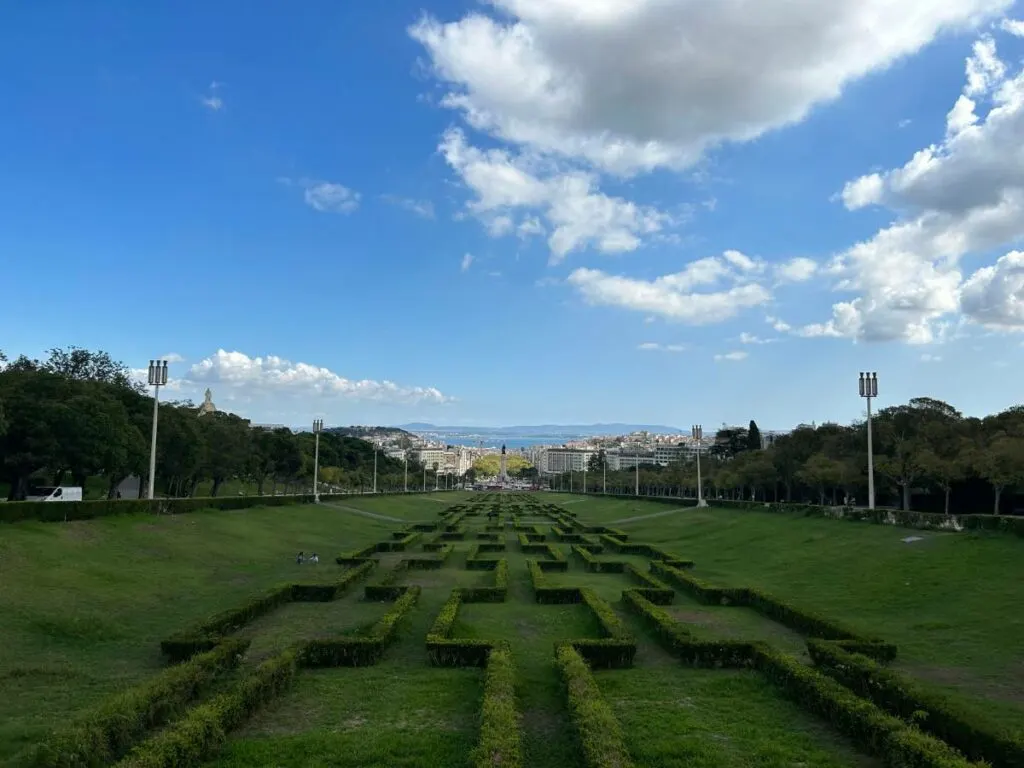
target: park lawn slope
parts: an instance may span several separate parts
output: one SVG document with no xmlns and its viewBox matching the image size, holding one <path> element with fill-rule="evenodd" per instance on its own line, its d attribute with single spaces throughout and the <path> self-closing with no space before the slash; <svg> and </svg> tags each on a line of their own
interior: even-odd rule
<svg viewBox="0 0 1024 768">
<path fill-rule="evenodd" d="M 235 605 L 263 589 L 302 574 L 304 581 L 323 581 L 338 576 L 331 557 L 338 550 L 357 548 L 387 537 L 394 524 L 309 505 L 203 513 L 174 516 L 120 516 L 73 523 L 21 523 L 4 526 L 0 542 L 0 679 L 0 755 L 1 759 L 117 689 L 139 682 L 162 668 L 159 640 L 216 612 Z M 299 550 L 316 551 L 324 556 L 319 566 L 296 566 L 295 555 Z M 425 512 L 439 505 L 421 500 Z"/>
</svg>

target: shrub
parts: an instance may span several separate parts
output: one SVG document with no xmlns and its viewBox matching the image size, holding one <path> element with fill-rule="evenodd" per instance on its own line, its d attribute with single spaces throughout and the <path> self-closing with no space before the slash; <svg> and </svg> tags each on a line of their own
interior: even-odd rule
<svg viewBox="0 0 1024 768">
<path fill-rule="evenodd" d="M 638 591 L 647 599 L 656 604 L 661 605 L 671 604 L 674 598 L 674 591 L 648 573 L 639 569 L 631 563 L 626 563 L 624 571 L 642 586 Z"/>
<path fill-rule="evenodd" d="M 491 587 L 485 587 L 463 588 L 459 590 L 461 597 L 461 602 L 465 603 L 484 602 L 504 602 L 507 596 L 508 582 L 508 567 L 506 559 L 496 561 L 495 574 L 495 585 Z"/>
<path fill-rule="evenodd" d="M 591 671 L 581 654 L 569 644 L 562 644 L 556 648 L 556 662 L 562 679 L 566 687 L 569 713 L 583 753 L 585 765 L 595 768 L 631 768 L 633 763 L 625 744 L 622 730 L 611 708 L 603 698 Z"/>
<path fill-rule="evenodd" d="M 505 542 L 489 542 L 485 541 L 480 543 L 476 546 L 476 550 L 480 553 L 487 553 L 506 552 L 506 546 Z"/>
<path fill-rule="evenodd" d="M 216 754 L 225 741 L 228 733 L 236 728 L 264 704 L 276 697 L 291 685 L 297 672 L 296 652 L 290 650 L 266 661 L 229 691 L 190 711 L 184 718 L 136 748 L 121 764 L 125 768 L 176 768 L 187 765 L 197 765 Z"/>
<path fill-rule="evenodd" d="M 293 584 L 290 599 L 294 602 L 325 602 L 335 600 L 340 596 L 353 584 L 360 579 L 368 575 L 376 566 L 376 561 L 369 560 L 343 572 L 339 579 L 334 582 L 326 584 Z"/>
<path fill-rule="evenodd" d="M 405 587 L 392 608 L 363 636 L 328 638 L 311 640 L 301 645 L 299 652 L 299 663 L 304 667 L 367 666 L 376 663 L 382 656 L 384 651 L 393 641 L 402 620 L 414 607 L 420 595 L 420 586 Z"/>
<path fill-rule="evenodd" d="M 208 651 L 217 645 L 223 637 L 283 604 L 291 600 L 293 585 L 289 583 L 276 586 L 252 598 L 241 606 L 223 611 L 213 616 L 191 629 L 176 634 L 161 642 L 161 649 L 171 662 L 178 662 L 188 658 L 197 653 Z"/>
<path fill-rule="evenodd" d="M 727 605 L 735 602 L 728 590 L 711 586 L 679 569 L 660 561 L 652 561 L 649 566 L 650 572 L 663 577 L 674 583 L 692 595 L 700 602 L 707 604 L 714 604 Z"/>
<path fill-rule="evenodd" d="M 372 544 L 362 549 L 340 554 L 336 559 L 337 564 L 342 565 L 358 565 L 368 559 L 377 552 L 377 544 Z"/>
<path fill-rule="evenodd" d="M 492 649 L 488 655 L 481 712 L 480 736 L 477 745 L 472 754 L 472 762 L 475 768 L 520 768 L 523 764 L 521 727 L 515 692 L 515 670 L 510 650 L 502 645 Z"/>
<path fill-rule="evenodd" d="M 461 541 L 465 540 L 466 532 L 462 530 L 448 530 L 441 533 L 439 537 L 440 541 Z"/>
<path fill-rule="evenodd" d="M 622 573 L 625 568 L 625 563 L 620 561 L 600 561 L 595 558 L 587 548 L 581 545 L 573 545 L 572 550 L 583 562 L 586 570 L 591 572 Z"/>
<path fill-rule="evenodd" d="M 463 597 L 462 590 L 456 589 L 442 608 L 429 631 L 426 639 L 428 655 L 431 664 L 435 666 L 484 666 L 493 645 L 490 641 L 470 639 L 451 639 L 451 635 Z"/>
<path fill-rule="evenodd" d="M 211 651 L 195 655 L 185 663 L 168 668 L 149 680 L 103 701 L 97 707 L 58 730 L 39 744 L 25 749 L 12 759 L 11 765 L 38 768 L 62 768 L 66 766 L 86 766 L 110 764 L 121 758 L 152 729 L 162 726 L 182 713 L 193 701 L 204 693 L 226 672 L 238 665 L 250 642 L 241 640 L 226 640 Z"/>
<path fill-rule="evenodd" d="M 941 692 L 925 688 L 912 679 L 885 668 L 866 656 L 848 652 L 837 643 L 811 639 L 807 644 L 812 660 L 818 669 L 859 696 L 870 700 L 883 709 L 904 720 L 917 722 L 919 727 L 961 751 L 973 760 L 986 760 L 994 766 L 1024 766 L 1024 744 L 1019 738 L 987 722 L 975 722 L 973 716 L 962 711 L 954 701 Z"/>
<path fill-rule="evenodd" d="M 835 728 L 849 737 L 863 750 L 880 758 L 884 764 L 892 766 L 922 768 L 968 768 L 973 765 L 950 746 L 885 713 L 874 704 L 856 695 L 837 682 L 791 657 L 760 644 L 755 648 L 754 659 L 756 668 L 793 700 L 809 711 L 829 721 Z"/>
</svg>

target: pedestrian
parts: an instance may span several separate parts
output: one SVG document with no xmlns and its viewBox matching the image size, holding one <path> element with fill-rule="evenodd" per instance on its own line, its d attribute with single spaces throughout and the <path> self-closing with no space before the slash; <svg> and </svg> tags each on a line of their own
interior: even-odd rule
<svg viewBox="0 0 1024 768">
<path fill-rule="evenodd" d="M 319 559 L 317 553 L 313 552 L 310 558 L 310 561 L 315 564 L 319 562 Z"/>
<path fill-rule="evenodd" d="M 304 552 L 300 551 L 296 557 L 296 562 L 297 564 L 301 564 L 303 563 L 305 558 L 304 556 Z"/>
</svg>

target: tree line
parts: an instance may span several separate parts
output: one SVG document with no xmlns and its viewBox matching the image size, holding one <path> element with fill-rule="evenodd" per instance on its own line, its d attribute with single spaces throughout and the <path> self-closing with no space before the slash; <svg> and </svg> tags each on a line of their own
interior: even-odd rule
<svg viewBox="0 0 1024 768">
<path fill-rule="evenodd" d="M 148 473 L 153 402 L 145 386 L 133 379 L 129 368 L 106 353 L 74 348 L 50 350 L 44 360 L 20 357 L 10 362 L 0 350 L 0 483 L 8 487 L 7 500 L 24 499 L 31 485 L 86 485 L 89 478 L 102 478 L 105 494 L 112 499 L 125 477 L 140 476 L 140 494 Z M 314 434 L 254 428 L 238 415 L 222 412 L 200 416 L 191 400 L 160 403 L 156 471 L 157 494 L 172 496 L 192 496 L 201 485 L 216 497 L 227 481 L 240 481 L 260 494 L 311 490 L 314 461 Z M 320 481 L 337 490 L 356 490 L 373 486 L 374 446 L 363 440 L 324 431 L 320 437 Z M 404 487 L 406 468 L 403 462 L 377 453 L 377 490 L 399 490 Z M 410 461 L 408 468 L 409 488 L 419 489 L 423 468 Z M 434 485 L 434 473 L 428 470 L 426 483 Z"/>
<path fill-rule="evenodd" d="M 977 512 L 1014 513 L 1015 493 L 1024 491 L 1024 405 L 981 418 L 967 417 L 944 401 L 923 397 L 880 410 L 872 419 L 876 504 L 910 510 L 967 513 Z M 704 494 L 709 498 L 745 499 L 759 501 L 795 501 L 818 504 L 867 504 L 867 421 L 842 424 L 801 425 L 764 447 L 755 421 L 746 428 L 721 428 L 712 439 L 704 438 L 710 450 L 700 459 Z M 683 459 L 666 467 L 642 466 L 639 473 L 641 492 L 696 496 L 697 462 Z M 609 492 L 634 493 L 636 482 L 635 469 L 607 473 Z M 602 490 L 603 476 L 591 476 L 588 490 Z M 602 470 L 602 458 L 597 454 L 588 469 L 591 473 Z"/>
</svg>

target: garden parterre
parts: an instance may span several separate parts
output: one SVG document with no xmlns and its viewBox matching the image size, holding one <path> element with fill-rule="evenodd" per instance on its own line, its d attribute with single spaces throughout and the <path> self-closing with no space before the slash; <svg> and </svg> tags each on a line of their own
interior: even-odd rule
<svg viewBox="0 0 1024 768">
<path fill-rule="evenodd" d="M 892 666 L 900 650 L 883 635 L 750 586 L 724 586 L 706 577 L 690 554 L 587 519 L 585 505 L 562 507 L 537 495 L 479 494 L 398 525 L 375 541 L 337 553 L 334 574 L 316 581 L 286 580 L 206 619 L 177 629 L 159 644 L 171 666 L 15 755 L 15 765 L 121 764 L 127 766 L 197 765 L 211 760 L 225 766 L 262 763 L 309 765 L 309 750 L 322 751 L 329 765 L 615 766 L 642 765 L 832 765 L 967 766 L 982 759 L 995 766 L 1024 766 L 1020 736 L 961 709 Z M 687 603 L 752 614 L 805 640 L 810 654 L 798 656 L 773 643 L 770 634 L 710 637 L 679 616 L 676 606 Z M 714 670 L 746 708 L 742 734 L 708 734 L 688 710 L 717 713 L 716 701 L 689 698 L 695 669 Z M 322 608 L 329 632 L 289 636 L 285 622 L 258 659 L 249 650 L 254 628 L 291 608 L 300 605 L 312 617 Z M 383 742 L 400 731 L 409 744 L 401 758 Z M 664 724 L 655 738 L 635 724 L 640 715 Z M 452 719 L 437 707 L 443 686 L 461 692 L 447 704 Z M 309 712 L 309 695 L 336 699 L 348 714 L 322 702 Z M 383 699 L 371 714 L 358 699 Z M 785 737 L 779 731 L 780 712 L 788 718 Z"/>
</svg>

